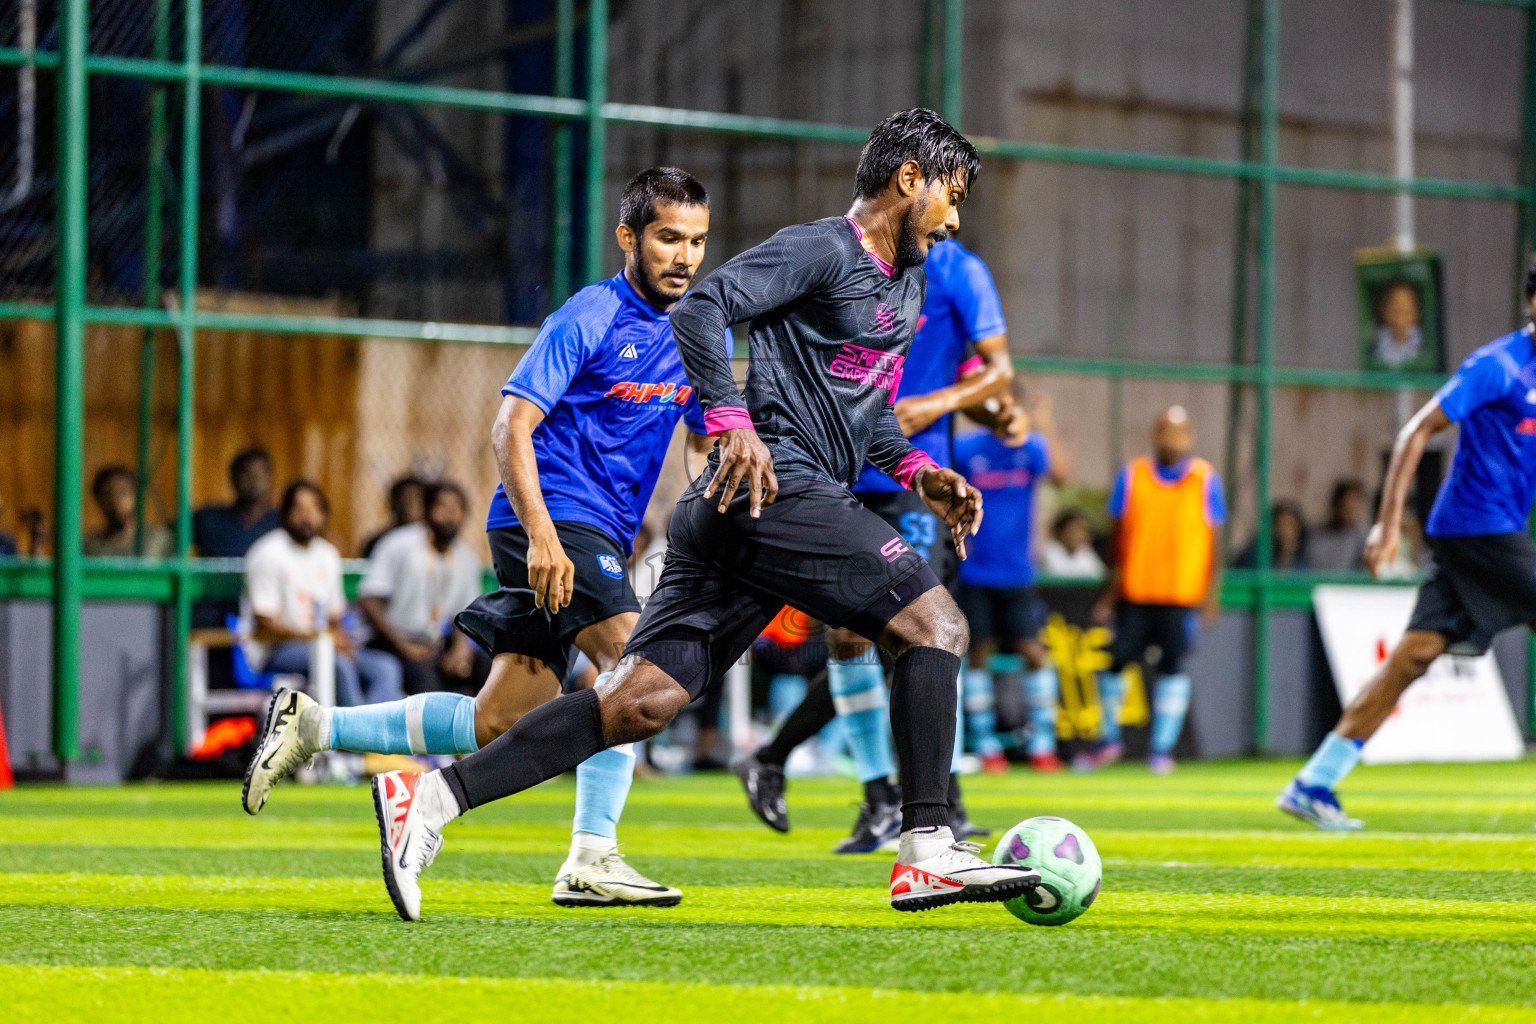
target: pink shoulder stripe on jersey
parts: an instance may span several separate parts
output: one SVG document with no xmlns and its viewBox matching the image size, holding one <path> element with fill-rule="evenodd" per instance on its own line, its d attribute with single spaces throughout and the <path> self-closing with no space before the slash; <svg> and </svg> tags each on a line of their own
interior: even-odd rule
<svg viewBox="0 0 1536 1024">
<path fill-rule="evenodd" d="M 914 479 L 919 471 L 924 468 L 938 468 L 937 464 L 928 454 L 916 449 L 901 461 L 893 475 L 894 479 L 904 487 L 908 489 L 912 488 Z"/>
<path fill-rule="evenodd" d="M 714 436 L 729 430 L 737 429 L 756 430 L 746 409 L 739 407 L 718 407 L 705 412 L 703 416 L 707 434 Z"/>
<path fill-rule="evenodd" d="M 889 276 L 894 274 L 895 267 L 881 258 L 873 252 L 866 249 L 866 253 L 877 265 L 884 275 Z M 862 243 L 863 235 L 862 227 L 850 216 L 845 215 L 845 219 L 853 228 L 858 238 Z"/>
<path fill-rule="evenodd" d="M 957 379 L 963 378 L 975 372 L 982 370 L 986 364 L 982 356 L 978 355 L 973 355 L 962 363 L 959 367 L 957 373 Z"/>
</svg>

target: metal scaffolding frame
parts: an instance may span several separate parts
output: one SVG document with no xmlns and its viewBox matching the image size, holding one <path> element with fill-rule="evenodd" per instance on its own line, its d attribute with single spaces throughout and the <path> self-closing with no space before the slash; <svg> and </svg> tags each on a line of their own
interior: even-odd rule
<svg viewBox="0 0 1536 1024">
<path fill-rule="evenodd" d="M 56 554 L 52 561 L 0 565 L 0 598 L 51 599 L 53 605 L 54 753 L 65 764 L 79 759 L 79 626 L 83 599 L 157 601 L 173 606 L 172 735 L 179 749 L 187 742 L 184 714 L 191 604 L 195 598 L 239 591 L 236 567 L 190 559 L 194 340 L 197 332 L 244 331 L 522 345 L 534 336 L 527 327 L 201 311 L 196 308 L 199 224 L 200 100 L 204 85 L 368 102 L 399 102 L 549 119 L 556 122 L 553 169 L 553 290 L 556 303 L 568 295 L 575 203 L 584 202 L 586 232 L 579 249 L 587 280 L 601 275 L 607 242 L 604 178 L 607 127 L 626 124 L 747 138 L 862 145 L 868 128 L 612 102 L 608 97 L 608 0 L 589 0 L 585 24 L 586 98 L 575 97 L 575 0 L 556 0 L 554 96 L 203 63 L 201 0 L 184 0 L 181 60 L 170 60 L 171 0 L 155 0 L 151 58 L 88 53 L 89 0 L 61 0 L 58 50 L 51 52 L 0 47 L 0 67 L 30 67 L 54 73 L 57 83 L 57 278 L 55 303 L 0 302 L 0 319 L 51 318 L 56 326 Z M 1228 574 L 1226 604 L 1253 610 L 1254 748 L 1263 752 L 1269 742 L 1270 614 L 1276 608 L 1308 606 L 1311 586 L 1331 578 L 1321 573 L 1279 578 L 1271 569 L 1271 439 L 1275 387 L 1292 385 L 1374 389 L 1435 389 L 1444 379 L 1436 374 L 1306 369 L 1275 366 L 1273 321 L 1277 189 L 1288 185 L 1513 202 L 1521 211 L 1517 261 L 1524 263 L 1536 225 L 1536 0 L 1434 0 L 1522 9 L 1526 14 L 1526 62 L 1523 98 L 1520 185 L 1422 178 L 1403 181 L 1391 175 L 1284 165 L 1278 155 L 1279 0 L 1246 0 L 1250 13 L 1250 90 L 1256 92 L 1256 148 L 1246 138 L 1239 160 L 1229 160 L 1078 147 L 970 136 L 983 157 L 1238 180 L 1254 199 L 1255 358 L 1248 364 L 1237 346 L 1228 365 L 1017 355 L 1020 370 L 1105 377 L 1215 382 L 1251 388 L 1256 398 L 1258 569 Z M 176 557 L 158 562 L 81 558 L 84 328 L 93 323 L 144 327 L 139 477 L 145 479 L 154 362 L 153 329 L 173 330 L 178 351 Z M 143 302 L 139 307 L 93 305 L 86 302 L 87 96 L 92 77 L 132 78 L 150 85 L 148 215 L 144 229 L 149 265 Z M 938 107 L 957 126 L 961 120 L 963 0 L 924 0 L 922 76 L 924 99 L 933 92 L 933 65 L 938 57 Z M 168 144 L 168 87 L 180 88 L 182 129 L 176 224 L 181 261 L 173 302 L 158 293 L 164 199 L 163 156 Z M 584 127 L 585 171 L 578 200 L 572 169 L 577 127 Z M 1536 727 L 1536 686 L 1528 685 L 1528 718 Z M 1529 666 L 1536 673 L 1536 641 Z"/>
</svg>

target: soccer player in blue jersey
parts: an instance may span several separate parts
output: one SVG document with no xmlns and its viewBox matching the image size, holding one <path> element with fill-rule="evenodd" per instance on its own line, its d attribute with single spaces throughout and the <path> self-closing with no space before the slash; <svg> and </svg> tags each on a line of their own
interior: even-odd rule
<svg viewBox="0 0 1536 1024">
<path fill-rule="evenodd" d="M 1361 748 L 1389 717 L 1402 693 L 1443 653 L 1471 656 L 1485 654 L 1496 634 L 1515 626 L 1536 624 L 1536 548 L 1527 532 L 1527 520 L 1536 491 L 1536 348 L 1530 324 L 1477 350 L 1399 432 L 1392 451 L 1378 517 L 1367 538 L 1364 559 L 1372 573 L 1379 575 L 1397 556 L 1406 500 L 1428 440 L 1455 423 L 1460 429 L 1456 451 L 1425 527 L 1435 560 L 1422 585 L 1405 635 L 1374 677 L 1348 707 L 1312 757 L 1276 800 L 1280 810 L 1328 830 L 1359 829 L 1363 823 L 1344 814 L 1334 790 L 1359 761 Z M 1536 263 L 1527 272 L 1524 293 L 1529 311 L 1536 317 Z"/>
<path fill-rule="evenodd" d="M 470 754 L 502 734 L 527 712 L 557 696 L 577 649 L 603 674 L 612 672 L 641 611 L 625 570 L 631 547 L 679 417 L 691 427 L 690 469 L 713 447 L 673 340 L 669 311 L 687 289 L 703 258 L 709 223 L 709 199 L 701 182 L 678 168 L 651 168 L 633 177 L 623 193 L 617 237 L 626 257 L 622 273 L 581 290 L 549 318 L 507 382 L 491 435 L 501 480 L 490 506 L 487 529 L 500 589 L 476 601 L 457 618 L 457 626 L 493 656 L 491 677 L 476 698 L 436 692 L 367 707 L 326 709 L 293 690 L 274 694 L 265 735 L 246 775 L 244 807 L 257 814 L 277 781 L 317 751 L 332 749 L 405 754 Z M 577 795 L 572 847 L 554 888 L 553 900 L 560 905 L 674 905 L 682 893 L 642 877 L 617 853 L 616 826 L 631 783 L 635 757 L 630 744 L 595 753 L 576 767 Z"/>
<path fill-rule="evenodd" d="M 1011 437 L 978 428 L 954 439 L 955 467 L 982 492 L 989 526 L 969 544 L 969 557 L 961 563 L 959 603 L 970 624 L 971 648 L 962 687 L 967 729 L 987 770 L 1006 770 L 1007 761 L 996 733 L 994 679 L 1003 672 L 1019 672 L 1027 664 L 1023 685 L 1031 729 L 1026 751 L 1032 766 L 1043 771 L 1060 770 L 1054 734 L 1059 681 L 1038 634 L 1044 623 L 1044 606 L 1034 588 L 1036 574 L 1033 553 L 1037 483 L 1044 478 L 1059 486 L 1068 479 L 1069 463 L 1055 439 L 1048 395 L 1039 394 L 1029 412 L 1017 414 L 1028 423 L 1028 431 Z"/>
<path fill-rule="evenodd" d="M 1001 301 L 989 270 L 978 256 L 953 239 L 934 246 L 923 268 L 929 283 L 913 343 L 901 377 L 895 416 L 910 442 L 944 468 L 952 465 L 953 412 L 962 409 L 988 419 L 984 403 L 1006 394 L 1012 375 Z M 878 651 L 866 639 L 847 629 L 830 630 L 826 684 L 835 713 L 848 740 L 864 794 L 852 833 L 834 848 L 839 853 L 870 853 L 900 834 L 900 795 L 895 785 L 885 674 Z M 867 461 L 852 490 L 861 504 L 891 525 L 911 548 L 926 559 L 951 593 L 957 588 L 959 559 L 948 529 L 917 495 Z M 826 725 L 828 702 L 814 690 L 788 718 L 770 744 L 734 764 L 754 811 L 770 828 L 789 830 L 783 767 L 792 749 Z M 958 727 L 950 780 L 951 830 L 957 838 L 982 834 L 965 811 L 957 773 L 961 731 Z"/>
</svg>

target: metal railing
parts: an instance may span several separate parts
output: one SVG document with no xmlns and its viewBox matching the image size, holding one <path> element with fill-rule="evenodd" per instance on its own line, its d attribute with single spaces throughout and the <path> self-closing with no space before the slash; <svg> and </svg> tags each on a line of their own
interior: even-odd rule
<svg viewBox="0 0 1536 1024">
<path fill-rule="evenodd" d="M 56 555 L 45 571 L 38 562 L 0 564 L 0 596 L 49 597 L 54 605 L 54 750 L 64 762 L 79 759 L 79 609 L 83 598 L 162 600 L 174 607 L 173 735 L 183 741 L 187 642 L 193 598 L 229 586 L 227 570 L 207 571 L 190 553 L 193 425 L 193 340 L 197 332 L 240 331 L 525 345 L 532 335 L 526 327 L 200 311 L 196 305 L 199 223 L 200 104 L 204 85 L 278 91 L 361 101 L 410 103 L 548 119 L 556 122 L 552 184 L 555 302 L 567 296 L 575 208 L 584 205 L 586 230 L 579 249 L 587 280 L 600 276 L 608 241 L 604 203 L 605 144 L 610 123 L 753 138 L 861 145 L 868 128 L 611 102 L 608 96 L 609 19 L 606 0 L 590 0 L 585 26 L 586 97 L 575 96 L 575 0 L 556 0 L 554 96 L 532 95 L 373 78 L 347 77 L 202 63 L 202 0 L 184 0 L 181 59 L 171 61 L 169 0 L 156 1 L 152 58 L 87 53 L 89 0 L 60 0 L 59 48 L 42 53 L 0 47 L 0 67 L 30 66 L 53 73 L 57 83 L 57 278 L 55 303 L 0 302 L 0 318 L 51 317 L 56 325 L 57 388 L 55 449 Z M 1536 0 L 1439 0 L 1522 9 L 1526 15 L 1526 60 L 1522 120 L 1522 181 L 1519 185 L 1421 178 L 1406 181 L 1384 174 L 1283 165 L 1278 156 L 1279 0 L 1247 0 L 1259 59 L 1257 160 L 1225 160 L 971 137 L 984 157 L 1246 181 L 1257 188 L 1255 358 L 1252 363 L 1207 364 L 1020 356 L 1021 369 L 1062 374 L 1215 382 L 1251 388 L 1256 397 L 1256 508 L 1271 505 L 1271 440 L 1275 388 L 1290 385 L 1333 388 L 1433 388 L 1442 380 L 1436 375 L 1290 368 L 1275 364 L 1274 324 L 1276 196 L 1279 185 L 1388 192 L 1516 203 L 1521 215 L 1519 254 L 1523 261 L 1536 220 L 1536 71 Z M 84 330 L 87 324 L 128 324 L 175 331 L 178 355 L 176 544 L 179 557 L 162 562 L 115 565 L 81 559 Z M 91 78 L 115 76 L 151 83 L 150 145 L 167 147 L 168 86 L 181 89 L 181 167 L 176 222 L 181 260 L 174 302 L 164 309 L 150 275 L 140 309 L 86 303 L 87 95 Z M 1258 515 L 1258 569 L 1228 578 L 1254 614 L 1254 743 L 1260 751 L 1269 744 L 1270 611 L 1304 597 L 1295 579 L 1272 573 L 1270 517 Z M 963 0 L 925 0 L 923 76 L 939 57 L 939 110 L 960 125 Z M 147 183 L 154 193 L 144 232 L 158 261 L 162 180 L 157 167 Z M 584 128 L 585 170 L 578 189 L 572 168 L 577 128 Z M 144 382 L 152 381 L 153 345 L 146 341 Z"/>
</svg>

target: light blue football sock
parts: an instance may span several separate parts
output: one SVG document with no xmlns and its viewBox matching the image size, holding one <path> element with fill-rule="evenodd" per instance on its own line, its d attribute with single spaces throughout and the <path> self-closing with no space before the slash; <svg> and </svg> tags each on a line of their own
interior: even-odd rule
<svg viewBox="0 0 1536 1024">
<path fill-rule="evenodd" d="M 599 752 L 576 767 L 576 802 L 572 833 L 584 832 L 612 839 L 616 838 L 617 825 L 631 787 L 636 759 L 632 744 L 627 743 Z"/>
<path fill-rule="evenodd" d="M 1125 681 L 1122 673 L 1101 671 L 1096 674 L 1101 708 L 1101 740 L 1106 743 L 1119 743 L 1121 739 L 1120 714 L 1125 692 Z"/>
<path fill-rule="evenodd" d="M 768 702 L 771 715 L 774 723 L 782 722 L 804 699 L 808 689 L 807 677 L 798 674 L 778 673 L 771 678 L 768 691 Z"/>
<path fill-rule="evenodd" d="M 883 672 L 876 649 L 872 645 L 864 654 L 846 661 L 829 658 L 827 665 L 830 693 L 861 782 L 890 777 L 895 773 L 888 717 L 887 697 Z"/>
<path fill-rule="evenodd" d="M 1182 672 L 1158 678 L 1154 689 L 1153 720 L 1149 744 L 1151 753 L 1155 755 L 1170 755 L 1180 735 L 1190 703 L 1192 685 L 1190 677 Z"/>
<path fill-rule="evenodd" d="M 982 757 L 991 757 L 1002 753 L 1002 745 L 996 734 L 996 718 L 994 700 L 994 677 L 988 669 L 968 668 L 963 671 L 961 685 L 963 698 L 965 729 L 971 736 L 975 752 Z"/>
<path fill-rule="evenodd" d="M 1026 752 L 1032 757 L 1048 756 L 1056 751 L 1056 721 L 1059 692 L 1059 680 L 1055 667 L 1048 665 L 1029 672 L 1023 677 L 1023 690 L 1031 729 Z"/>
<path fill-rule="evenodd" d="M 478 750 L 475 734 L 475 700 L 471 697 L 448 693 L 416 694 L 398 701 L 351 707 L 337 707 L 331 712 L 331 749 L 382 754 L 470 754 Z"/>
<path fill-rule="evenodd" d="M 957 699 L 955 717 L 955 740 L 952 754 L 951 775 L 960 772 L 964 748 L 965 724 L 965 710 L 963 686 L 959 677 L 957 677 Z"/>
<path fill-rule="evenodd" d="M 1348 775 L 1359 762 L 1364 741 L 1356 739 L 1346 739 L 1333 732 L 1329 732 L 1310 759 L 1297 774 L 1297 781 L 1308 787 L 1322 787 L 1332 790 Z"/>
</svg>

